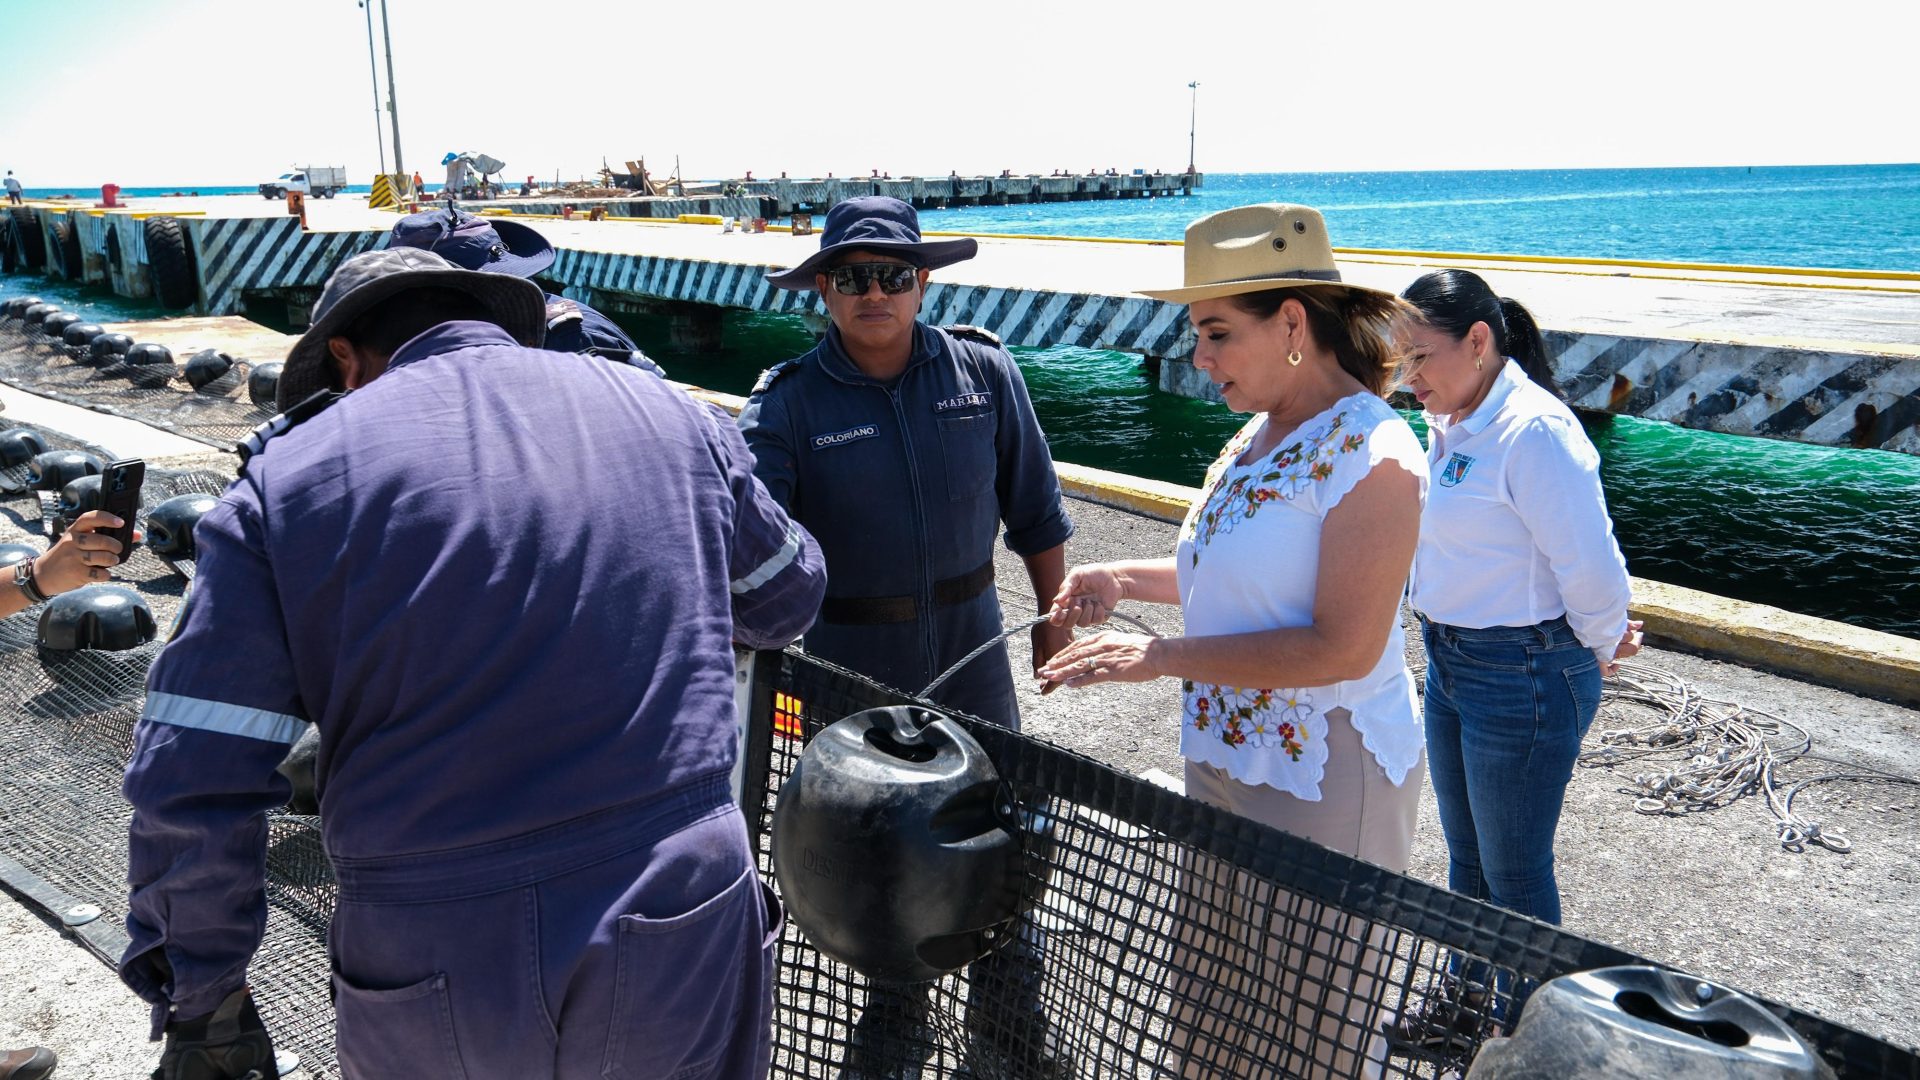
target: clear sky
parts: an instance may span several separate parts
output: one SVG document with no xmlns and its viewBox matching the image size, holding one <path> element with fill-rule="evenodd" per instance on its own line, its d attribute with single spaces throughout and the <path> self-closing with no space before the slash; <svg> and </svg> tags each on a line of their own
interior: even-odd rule
<svg viewBox="0 0 1920 1080">
<path fill-rule="evenodd" d="M 1198 80 L 1197 165 L 1214 172 L 1906 162 L 1920 160 L 1910 54 L 1920 13 L 1913 0 L 1508 2 L 1354 2 L 1051 0 L 839 4 L 736 2 L 669 6 L 610 0 L 389 0 L 404 162 L 437 182 L 445 152 L 471 149 L 506 160 L 508 178 L 582 174 L 640 156 L 662 176 L 679 154 L 689 178 L 866 174 L 1185 168 L 1191 81 Z M 297 163 L 344 165 L 364 184 L 379 167 L 364 14 L 351 0 L 0 0 L 5 101 L 0 104 L 0 163 L 32 187 L 251 183 Z"/>
</svg>

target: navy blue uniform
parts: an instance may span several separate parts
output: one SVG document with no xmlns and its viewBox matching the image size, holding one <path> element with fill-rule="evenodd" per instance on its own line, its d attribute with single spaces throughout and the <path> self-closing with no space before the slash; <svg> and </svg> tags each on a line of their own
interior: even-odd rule
<svg viewBox="0 0 1920 1080">
<path fill-rule="evenodd" d="M 752 478 L 750 453 L 736 430 L 663 380 L 625 366 L 519 347 L 494 325 L 454 321 L 407 342 L 375 381 L 267 445 L 195 531 L 200 560 L 194 595 L 172 641 L 154 664 L 124 790 L 132 804 L 130 938 L 122 977 L 165 1018 L 198 1016 L 242 984 L 264 927 L 265 814 L 289 793 L 274 767 L 309 723 L 319 728 L 318 775 L 324 839 L 340 885 L 331 938 L 340 1055 L 346 1076 L 674 1076 L 765 1076 L 777 907 L 759 886 L 743 822 L 727 788 L 735 743 L 731 641 L 778 648 L 810 624 L 825 582 L 819 549 Z"/>
<path fill-rule="evenodd" d="M 1001 609 L 991 579 L 994 541 L 1004 521 L 1006 546 L 1024 558 L 1059 546 L 1072 534 L 1052 461 L 1016 363 L 997 345 L 916 323 L 912 359 L 891 384 L 864 375 L 846 354 L 836 327 L 811 352 L 766 373 L 738 419 L 767 490 L 819 539 L 829 570 L 829 595 L 805 641 L 807 651 L 914 694 L 977 646 L 1002 632 Z M 1005 645 L 970 663 L 935 695 L 942 704 L 1016 728 L 1018 713 Z"/>
<path fill-rule="evenodd" d="M 549 293 L 546 297 L 547 333 L 543 347 L 554 352 L 589 353 L 633 364 L 660 374 L 665 374 L 619 326 L 604 314 L 583 303 Z"/>
</svg>

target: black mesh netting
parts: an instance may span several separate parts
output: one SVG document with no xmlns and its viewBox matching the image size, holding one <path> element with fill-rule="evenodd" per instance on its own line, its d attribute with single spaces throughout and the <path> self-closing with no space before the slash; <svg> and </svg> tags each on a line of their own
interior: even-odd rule
<svg viewBox="0 0 1920 1080">
<path fill-rule="evenodd" d="M 212 446 L 231 447 L 274 413 L 251 403 L 246 386 L 253 364 L 238 358 L 225 374 L 195 391 L 183 378 L 186 356 L 176 356 L 172 377 L 154 385 L 137 384 L 134 378 L 155 379 L 154 369 L 129 365 L 119 360 L 95 367 L 83 349 L 69 347 L 54 339 L 29 333 L 20 319 L 0 319 L 0 381 L 49 397 L 136 420 Z"/>
</svg>

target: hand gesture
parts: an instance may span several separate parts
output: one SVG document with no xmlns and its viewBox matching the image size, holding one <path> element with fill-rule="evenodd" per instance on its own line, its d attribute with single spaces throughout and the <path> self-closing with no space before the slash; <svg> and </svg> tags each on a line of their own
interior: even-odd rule
<svg viewBox="0 0 1920 1080">
<path fill-rule="evenodd" d="M 1053 600 L 1049 616 L 1050 625 L 1058 627 L 1090 626 L 1105 622 L 1112 610 L 1125 597 L 1123 581 L 1109 564 L 1087 564 L 1073 569 L 1067 574 Z"/>
</svg>

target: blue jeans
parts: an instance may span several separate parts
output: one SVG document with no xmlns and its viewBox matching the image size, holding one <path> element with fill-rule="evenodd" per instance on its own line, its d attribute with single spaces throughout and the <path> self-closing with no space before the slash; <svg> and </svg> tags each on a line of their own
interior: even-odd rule
<svg viewBox="0 0 1920 1080">
<path fill-rule="evenodd" d="M 1579 643 L 1563 616 L 1534 626 L 1469 629 L 1422 621 L 1428 661 L 1425 689 L 1425 728 L 1430 776 L 1449 853 L 1449 887 L 1454 891 L 1555 925 L 1561 921 L 1560 897 L 1555 876 L 1553 843 L 1565 793 L 1583 736 L 1596 715 L 1601 693 L 1600 663 L 1592 651 Z"/>
</svg>

